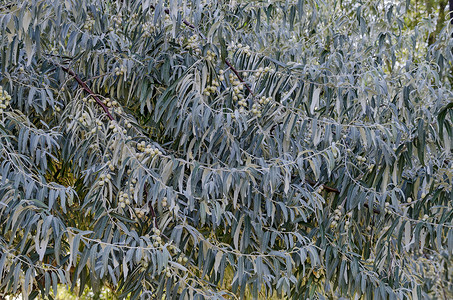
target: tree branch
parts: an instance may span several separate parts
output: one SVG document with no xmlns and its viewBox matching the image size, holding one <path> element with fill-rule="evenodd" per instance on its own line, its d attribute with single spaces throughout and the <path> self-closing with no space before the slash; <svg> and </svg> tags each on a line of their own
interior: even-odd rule
<svg viewBox="0 0 453 300">
<path fill-rule="evenodd" d="M 247 85 L 238 72 L 225 57 L 225 62 L 228 66 L 238 78 L 241 83 L 243 83 L 251 95 L 254 96 L 254 94 L 248 85 Z"/>
<path fill-rule="evenodd" d="M 86 84 L 86 83 L 81 80 L 80 77 L 71 70 L 70 69 L 65 67 L 61 67 L 65 72 L 72 76 L 85 91 L 92 96 L 97 103 L 102 107 L 107 116 L 110 120 L 114 120 L 113 116 L 110 113 L 108 109 L 104 104 L 96 95 Z"/>
<path fill-rule="evenodd" d="M 339 194 L 341 192 L 338 189 L 328 186 L 324 184 L 321 184 L 321 185 L 327 192 L 331 192 Z M 313 186 L 315 186 L 317 183 L 314 181 L 308 178 L 305 178 L 306 182 Z"/>
</svg>

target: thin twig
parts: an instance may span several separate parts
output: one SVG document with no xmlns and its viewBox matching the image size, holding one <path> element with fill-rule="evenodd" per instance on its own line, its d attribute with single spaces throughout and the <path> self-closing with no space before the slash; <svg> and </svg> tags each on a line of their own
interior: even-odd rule
<svg viewBox="0 0 453 300">
<path fill-rule="evenodd" d="M 233 72 L 236 75 L 240 82 L 244 84 L 246 88 L 253 97 L 254 95 L 254 94 L 251 89 L 248 85 L 243 79 L 240 75 L 239 73 L 228 60 L 229 59 L 225 58 L 225 62 L 228 66 Z M 195 26 L 186 20 L 184 19 L 182 19 L 182 21 L 185 25 L 193 30 L 197 29 L 196 28 Z M 170 14 L 170 10 L 168 9 L 164 9 L 164 11 L 166 14 Z M 206 36 L 205 38 L 200 32 L 199 34 L 202 38 L 206 40 Z M 155 9 L 155 7 L 153 5 L 149 6 L 153 9 Z"/>
<path fill-rule="evenodd" d="M 335 193 L 339 194 L 341 192 L 338 189 L 328 186 L 324 184 L 321 185 L 326 191 Z M 315 186 L 317 183 L 314 181 L 308 178 L 305 178 L 306 182 L 313 186 Z"/>
<path fill-rule="evenodd" d="M 238 78 L 241 83 L 243 83 L 251 95 L 254 96 L 254 94 L 250 88 L 245 82 L 238 72 L 231 64 L 228 60 L 228 59 L 225 58 L 225 62 L 228 66 Z"/>
<path fill-rule="evenodd" d="M 155 213 L 154 209 L 152 205 L 152 202 L 149 202 L 149 207 L 153 224 L 156 229 L 159 229 L 157 223 L 157 217 Z M 147 185 L 147 183 L 144 190 L 146 200 L 148 196 Z"/>
<path fill-rule="evenodd" d="M 110 113 L 108 109 L 105 105 L 96 95 L 86 84 L 86 83 L 81 80 L 80 77 L 71 70 L 70 69 L 65 67 L 61 67 L 64 71 L 73 77 L 84 90 L 93 97 L 96 102 L 102 107 L 107 116 L 110 120 L 114 120 L 113 116 Z"/>
</svg>

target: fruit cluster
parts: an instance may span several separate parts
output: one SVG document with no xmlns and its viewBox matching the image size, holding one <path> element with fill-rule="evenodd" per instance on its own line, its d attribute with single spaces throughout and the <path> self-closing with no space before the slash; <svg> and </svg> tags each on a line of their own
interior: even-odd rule
<svg viewBox="0 0 453 300">
<path fill-rule="evenodd" d="M 330 227 L 334 229 L 335 228 L 339 225 L 340 219 L 342 218 L 344 211 L 344 210 L 343 206 L 339 205 L 337 209 L 334 210 L 334 215 L 333 220 L 330 225 Z M 344 225 L 344 230 L 347 231 L 348 231 L 351 225 L 350 219 L 352 218 L 352 211 L 350 211 L 343 217 L 345 218 Z"/>
<path fill-rule="evenodd" d="M 209 61 L 215 61 L 216 57 L 216 55 L 213 51 L 209 50 L 207 50 L 206 55 L 206 59 Z"/>
<path fill-rule="evenodd" d="M 83 112 L 79 118 L 78 119 L 79 122 L 84 126 L 89 126 L 87 125 L 91 124 L 91 120 L 90 116 L 87 112 Z"/>
<path fill-rule="evenodd" d="M 203 94 L 207 96 L 210 96 L 212 92 L 213 95 L 217 90 L 217 89 L 220 85 L 220 83 L 218 81 L 214 80 L 212 82 L 212 86 L 208 86 L 204 89 Z"/>
<path fill-rule="evenodd" d="M 115 100 L 112 101 L 110 98 L 104 98 L 101 102 L 107 106 L 108 107 L 118 107 L 119 105 L 119 103 Z M 88 98 L 87 97 L 83 97 L 82 100 L 83 102 L 88 103 L 94 103 L 95 101 L 92 97 Z"/>
<path fill-rule="evenodd" d="M 344 224 L 344 227 L 346 231 L 348 231 L 351 225 L 350 220 L 352 216 L 352 211 L 348 212 L 347 215 L 346 213 L 347 219 Z"/>
<path fill-rule="evenodd" d="M 121 66 L 121 68 L 117 67 L 114 69 L 116 77 L 117 76 L 124 75 L 126 72 L 127 71 L 125 66 Z"/>
<path fill-rule="evenodd" d="M 224 81 L 225 79 L 224 75 L 224 71 L 223 70 L 219 70 L 219 79 L 220 81 Z"/>
<path fill-rule="evenodd" d="M 137 219 L 142 219 L 145 215 L 147 212 L 147 210 L 142 208 L 135 208 L 134 210 L 137 216 Z"/>
<path fill-rule="evenodd" d="M 259 104 L 265 105 L 269 103 L 272 99 L 272 97 L 267 97 L 263 96 L 259 99 L 258 103 L 259 101 Z"/>
<path fill-rule="evenodd" d="M 137 158 L 141 159 L 143 157 L 145 153 L 150 155 L 153 157 L 155 156 L 162 155 L 162 152 L 158 149 L 154 147 L 150 144 L 146 144 L 146 142 L 144 141 L 139 142 L 141 143 L 137 143 L 137 150 L 141 151 L 143 153 L 137 153 Z"/>
<path fill-rule="evenodd" d="M 92 16 L 88 16 L 88 17 L 83 27 L 84 31 L 85 30 L 91 31 L 93 27 L 94 23 L 95 25 L 95 20 L 90 17 Z"/>
<path fill-rule="evenodd" d="M 248 56 L 250 56 L 252 52 L 251 53 L 250 46 L 248 45 L 244 45 L 240 43 L 239 43 L 236 45 L 235 43 L 231 43 L 227 48 L 228 51 L 236 50 L 236 49 L 244 53 Z"/>
<path fill-rule="evenodd" d="M 324 188 L 324 187 L 325 186 L 321 185 L 317 188 L 316 192 L 319 194 L 321 194 L 323 192 Z"/>
<path fill-rule="evenodd" d="M 99 130 L 102 130 L 102 122 L 99 120 L 96 121 L 96 125 L 95 127 L 93 127 L 90 132 L 90 133 L 94 134 L 96 131 L 96 126 L 97 126 L 98 131 Z"/>
<path fill-rule="evenodd" d="M 112 178 L 110 174 L 106 174 L 102 173 L 101 175 L 100 173 L 100 178 L 101 180 L 97 183 L 101 186 L 102 186 L 106 183 L 108 183 L 111 179 Z"/>
<path fill-rule="evenodd" d="M 11 97 L 5 89 L 4 91 L 2 86 L 0 86 L 0 114 L 3 113 L 4 109 L 8 108 L 7 107 L 10 103 Z"/>
<path fill-rule="evenodd" d="M 240 112 L 244 112 L 245 108 L 247 107 L 247 103 L 242 92 L 244 87 L 242 83 L 239 80 L 235 79 L 235 75 L 231 73 L 229 75 L 229 80 L 232 86 L 232 100 L 236 102 L 237 101 L 239 102 L 237 102 L 240 107 Z M 220 76 L 223 76 L 223 72 L 222 75 Z"/>
<path fill-rule="evenodd" d="M 167 199 L 165 196 L 162 200 L 161 204 L 163 208 L 167 207 L 168 204 Z"/>
<path fill-rule="evenodd" d="M 261 117 L 262 116 L 261 109 L 261 105 L 258 103 L 254 103 L 252 107 L 252 108 L 251 112 L 258 117 Z"/>
<path fill-rule="evenodd" d="M 198 36 L 196 35 L 192 35 L 187 41 L 187 43 L 185 47 L 190 50 L 193 50 L 197 55 L 201 54 L 201 51 L 199 47 Z"/>
<path fill-rule="evenodd" d="M 125 205 L 130 205 L 131 203 L 128 193 L 120 191 L 118 201 L 119 202 L 118 205 L 119 207 L 124 208 L 127 206 Z"/>
<path fill-rule="evenodd" d="M 358 162 L 359 161 L 366 162 L 366 158 L 359 155 L 357 157 Z"/>
<path fill-rule="evenodd" d="M 117 125 L 116 121 L 111 121 L 109 127 L 109 129 L 112 129 L 113 133 L 122 132 L 123 134 L 127 134 L 127 130 L 126 129 L 122 129 L 121 131 L 121 127 L 117 126 Z"/>
<path fill-rule="evenodd" d="M 113 23 L 117 26 L 120 26 L 122 23 L 122 14 L 120 11 L 118 14 L 113 16 L 112 19 Z"/>
<path fill-rule="evenodd" d="M 153 246 L 157 248 L 164 245 L 164 241 L 161 236 L 161 231 L 157 228 L 153 227 L 152 230 L 153 235 L 149 238 L 153 241 Z M 181 252 L 180 252 L 176 246 L 170 244 L 169 246 L 168 244 L 168 250 L 172 252 L 173 255 L 179 255 L 177 259 L 177 262 L 181 264 L 185 264 L 188 262 L 188 258 Z M 168 267 L 163 270 L 163 271 L 167 277 L 171 277 L 171 269 Z M 149 262 L 147 265 L 147 258 L 142 259 L 142 267 L 146 268 L 149 266 Z M 142 271 L 146 271 L 143 268 Z M 149 237 L 149 235 L 146 236 Z"/>
<path fill-rule="evenodd" d="M 132 126 L 132 124 L 127 121 L 129 120 L 125 120 L 124 123 L 127 128 L 131 128 Z"/>
<path fill-rule="evenodd" d="M 159 248 L 165 245 L 165 243 L 161 236 L 161 231 L 154 227 L 152 230 L 152 234 L 151 238 L 148 233 L 143 239 L 149 243 L 152 243 L 152 247 Z M 140 267 L 141 265 L 140 272 L 146 272 L 151 263 L 148 255 L 143 255 L 140 261 Z M 162 273 L 168 278 L 172 276 L 172 269 L 168 266 L 162 269 Z M 171 251 L 173 255 L 177 255 L 179 251 L 174 245 L 168 245 L 167 247 L 168 251 Z M 178 259 L 178 262 L 186 262 L 189 260 L 181 253 Z"/>
<path fill-rule="evenodd" d="M 143 37 L 147 38 L 149 37 L 155 32 L 156 28 L 152 22 L 146 22 L 143 26 Z"/>
<path fill-rule="evenodd" d="M 275 70 L 269 67 L 264 67 L 266 68 L 261 67 L 257 69 L 251 77 L 251 80 L 254 81 L 255 81 L 263 75 L 265 75 L 267 73 L 271 73 L 275 72 Z"/>
<path fill-rule="evenodd" d="M 342 216 L 343 212 L 343 208 L 340 204 L 337 209 L 334 210 L 334 215 L 333 219 L 335 219 L 330 223 L 331 228 L 335 228 L 338 224 L 339 221 Z"/>
</svg>

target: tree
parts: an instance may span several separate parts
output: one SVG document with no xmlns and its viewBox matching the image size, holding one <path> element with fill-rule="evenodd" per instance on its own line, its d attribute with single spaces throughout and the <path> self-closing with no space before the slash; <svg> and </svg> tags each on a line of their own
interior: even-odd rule
<svg viewBox="0 0 453 300">
<path fill-rule="evenodd" d="M 83 291 L 86 286 L 96 292 L 106 285 L 120 298 L 143 299 L 220 299 L 272 297 L 335 299 L 340 297 L 372 299 L 453 298 L 452 124 L 453 120 L 451 83 L 452 39 L 448 21 L 429 46 L 428 40 L 435 27 L 428 21 L 406 27 L 406 4 L 393 4 L 382 1 L 212 1 L 158 1 L 42 0 L 38 1 L 0 1 L 1 134 L 0 153 L 0 296 L 20 294 L 26 298 L 51 297 L 64 286 Z"/>
</svg>

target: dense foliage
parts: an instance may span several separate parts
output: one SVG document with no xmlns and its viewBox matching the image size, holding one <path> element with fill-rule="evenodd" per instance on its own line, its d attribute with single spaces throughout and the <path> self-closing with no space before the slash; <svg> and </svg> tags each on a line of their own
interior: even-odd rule
<svg viewBox="0 0 453 300">
<path fill-rule="evenodd" d="M 20 294 L 27 298 L 40 296 L 52 298 L 64 285 L 83 292 L 87 286 L 95 293 L 107 286 L 120 298 L 165 299 L 216 299 L 284 297 L 296 299 L 315 298 L 416 299 L 453 297 L 452 122 L 452 42 L 449 24 L 430 15 L 409 26 L 411 2 L 310 0 L 268 1 L 35 0 L 31 1 L 0 1 L 0 277 L 0 296 Z"/>
</svg>

